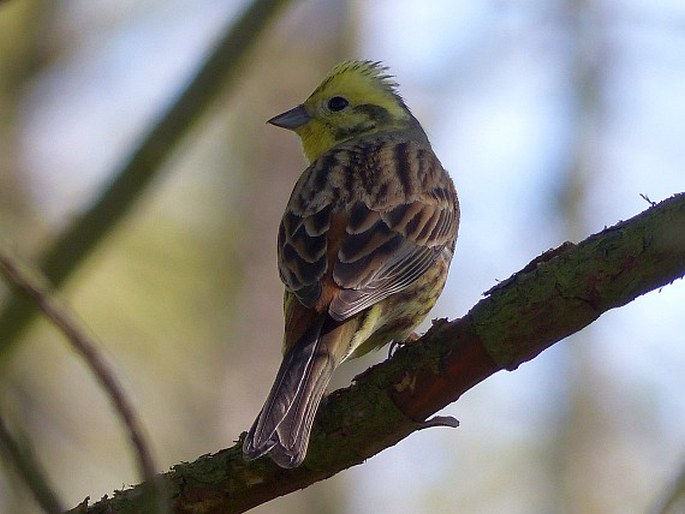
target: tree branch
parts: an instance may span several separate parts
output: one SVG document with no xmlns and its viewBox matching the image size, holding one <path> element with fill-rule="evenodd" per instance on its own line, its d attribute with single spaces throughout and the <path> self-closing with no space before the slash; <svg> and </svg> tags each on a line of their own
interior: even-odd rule
<svg viewBox="0 0 685 514">
<path fill-rule="evenodd" d="M 350 387 L 332 393 L 320 409 L 307 458 L 301 467 L 291 470 L 280 469 L 267 458 L 247 463 L 242 459 L 240 442 L 213 455 L 202 456 L 194 462 L 178 464 L 164 474 L 174 512 L 204 514 L 241 512 L 272 499 L 307 486 L 363 461 L 432 423 L 425 418 L 459 398 L 467 390 L 499 370 L 513 370 L 550 346 L 591 323 L 607 310 L 624 305 L 642 294 L 663 286 L 685 275 L 685 194 L 681 193 L 577 244 L 567 243 L 538 257 L 522 270 L 495 287 L 463 318 L 450 322 L 439 320 L 417 343 L 401 347 L 391 359 L 371 368 L 356 378 Z M 87 501 L 70 512 L 91 514 L 137 512 L 141 486 L 136 486 L 88 507 Z"/>
</svg>

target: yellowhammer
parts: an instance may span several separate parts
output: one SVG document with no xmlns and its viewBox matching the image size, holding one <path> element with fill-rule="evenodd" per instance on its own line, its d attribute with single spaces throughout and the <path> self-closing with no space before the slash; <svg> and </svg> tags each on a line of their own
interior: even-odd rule
<svg viewBox="0 0 685 514">
<path fill-rule="evenodd" d="M 274 125 L 295 131 L 301 139 L 305 155 L 310 163 L 295 185 L 280 225 L 278 236 L 278 267 L 285 288 L 284 305 L 285 328 L 283 360 L 268 398 L 244 441 L 243 452 L 249 460 L 268 453 L 280 467 L 298 467 L 306 455 L 310 432 L 318 405 L 336 367 L 349 357 L 358 356 L 393 340 L 402 342 L 427 315 L 443 289 L 456 242 L 459 219 L 459 207 L 454 185 L 433 151 L 425 133 L 397 92 L 397 85 L 380 62 L 350 61 L 336 65 L 304 103 L 268 121 Z"/>
</svg>

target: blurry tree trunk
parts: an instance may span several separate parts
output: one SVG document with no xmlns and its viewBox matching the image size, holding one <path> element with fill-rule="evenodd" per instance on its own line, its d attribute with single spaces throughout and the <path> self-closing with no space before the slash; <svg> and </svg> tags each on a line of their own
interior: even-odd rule
<svg viewBox="0 0 685 514">
<path fill-rule="evenodd" d="M 35 247 L 37 242 L 35 238 L 37 221 L 27 193 L 26 173 L 23 169 L 19 153 L 20 147 L 17 135 L 20 127 L 17 126 L 19 113 L 24 101 L 25 85 L 40 71 L 45 63 L 42 59 L 41 39 L 35 36 L 43 29 L 53 7 L 52 3 L 39 0 L 31 0 L 22 2 L 13 2 L 3 6 L 3 11 L 0 17 L 0 236 L 10 238 L 15 243 L 24 247 Z"/>
<path fill-rule="evenodd" d="M 43 233 L 42 228 L 28 194 L 28 180 L 21 160 L 19 138 L 19 114 L 24 102 L 25 86 L 46 64 L 40 43 L 41 38 L 35 36 L 42 30 L 54 7 L 53 3 L 40 0 L 27 0 L 20 2 L 8 2 L 2 8 L 0 19 L 0 239 L 6 239 L 26 249 L 36 249 Z M 0 507 L 8 508 L 8 512 L 21 512 L 27 501 L 25 488 L 18 485 L 21 480 L 16 477 L 9 465 L 0 476 L 0 496 L 2 500 Z M 0 378 L 0 386 L 4 391 L 7 387 L 7 377 Z M 0 285 L 0 306 L 4 299 L 4 290 Z"/>
</svg>

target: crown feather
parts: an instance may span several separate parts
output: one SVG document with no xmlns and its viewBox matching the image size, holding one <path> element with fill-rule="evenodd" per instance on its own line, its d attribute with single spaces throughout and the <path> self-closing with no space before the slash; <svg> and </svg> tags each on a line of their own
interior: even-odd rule
<svg viewBox="0 0 685 514">
<path fill-rule="evenodd" d="M 383 90 L 392 95 L 400 102 L 400 104 L 406 107 L 398 91 L 399 84 L 394 79 L 394 75 L 389 73 L 389 68 L 380 61 L 366 60 L 348 60 L 340 63 L 333 68 L 319 86 L 315 90 L 314 94 L 327 88 L 330 83 L 339 80 L 343 76 L 347 74 L 359 75 L 371 79 L 379 89 Z"/>
<path fill-rule="evenodd" d="M 349 60 L 341 63 L 334 67 L 328 75 L 331 79 L 337 76 L 352 72 L 361 74 L 374 80 L 381 87 L 394 95 L 398 94 L 397 88 L 400 86 L 394 79 L 393 75 L 389 73 L 389 68 L 380 61 L 364 60 Z"/>
</svg>

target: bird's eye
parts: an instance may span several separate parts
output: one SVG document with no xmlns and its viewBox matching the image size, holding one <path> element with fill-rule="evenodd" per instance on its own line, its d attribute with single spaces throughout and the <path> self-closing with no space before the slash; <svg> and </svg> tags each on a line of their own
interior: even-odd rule
<svg viewBox="0 0 685 514">
<path fill-rule="evenodd" d="M 337 112 L 342 110 L 349 105 L 348 100 L 340 96 L 336 96 L 331 98 L 328 102 L 328 107 L 332 112 Z"/>
</svg>

